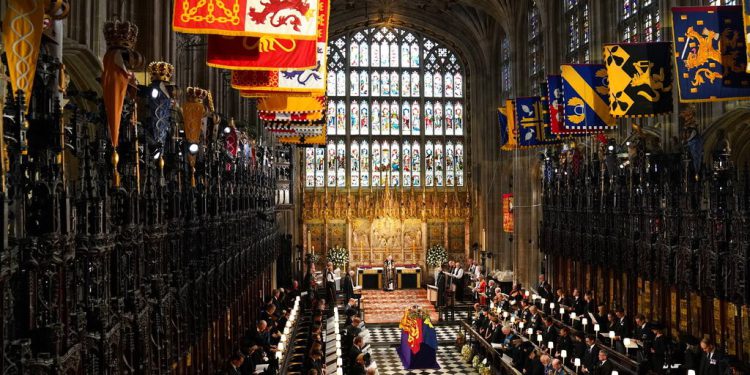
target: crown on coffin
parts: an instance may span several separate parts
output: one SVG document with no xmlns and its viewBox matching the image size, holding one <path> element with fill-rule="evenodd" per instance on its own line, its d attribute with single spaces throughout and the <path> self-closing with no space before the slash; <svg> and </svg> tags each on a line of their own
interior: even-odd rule
<svg viewBox="0 0 750 375">
<path fill-rule="evenodd" d="M 117 47 L 129 49 L 133 49 L 135 47 L 139 30 L 136 25 L 128 21 L 122 21 L 114 19 L 116 20 L 105 21 L 103 28 L 104 36 L 108 47 Z"/>
<path fill-rule="evenodd" d="M 186 96 L 188 101 L 193 102 L 197 102 L 201 103 L 205 102 L 208 96 L 208 91 L 197 87 L 188 87 L 186 91 Z"/>
<path fill-rule="evenodd" d="M 174 73 L 174 66 L 169 63 L 161 61 L 151 62 L 148 67 L 152 81 L 157 81 L 170 82 L 172 77 Z"/>
</svg>

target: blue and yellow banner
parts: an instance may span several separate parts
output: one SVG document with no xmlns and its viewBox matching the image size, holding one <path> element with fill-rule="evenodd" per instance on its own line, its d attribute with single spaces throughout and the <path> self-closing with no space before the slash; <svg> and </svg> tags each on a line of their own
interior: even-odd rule
<svg viewBox="0 0 750 375">
<path fill-rule="evenodd" d="M 558 138 L 552 134 L 549 124 L 549 119 L 547 111 L 547 104 L 546 99 L 539 97 L 524 97 L 515 99 L 515 104 L 516 120 L 518 132 L 518 144 L 521 148 L 543 146 L 557 142 Z"/>
<path fill-rule="evenodd" d="M 602 64 L 561 64 L 563 86 L 564 108 L 563 120 L 566 129 L 588 132 L 595 132 L 604 130 L 615 125 L 615 120 L 610 113 L 609 100 L 609 92 L 606 67 Z"/>
<path fill-rule="evenodd" d="M 680 99 L 681 102 L 709 102 L 744 99 L 750 98 L 750 76 L 747 72 L 747 55 L 744 31 L 742 7 L 737 6 L 721 6 L 717 7 L 672 7 L 675 56 Z"/>
<path fill-rule="evenodd" d="M 625 117 L 635 117 L 652 116 L 672 112 L 672 83 L 671 44 L 667 42 L 657 42 L 655 43 L 620 43 L 604 45 L 604 59 L 608 76 L 610 114 L 616 118 Z"/>
</svg>

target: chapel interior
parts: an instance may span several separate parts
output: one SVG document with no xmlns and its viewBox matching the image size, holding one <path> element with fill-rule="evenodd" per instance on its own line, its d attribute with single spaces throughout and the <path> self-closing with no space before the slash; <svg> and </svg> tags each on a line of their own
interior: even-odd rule
<svg viewBox="0 0 750 375">
<path fill-rule="evenodd" d="M 296 374 L 717 375 L 750 373 L 750 87 L 750 0 L 0 0 L 0 355 L 1 375 L 30 374 Z"/>
</svg>

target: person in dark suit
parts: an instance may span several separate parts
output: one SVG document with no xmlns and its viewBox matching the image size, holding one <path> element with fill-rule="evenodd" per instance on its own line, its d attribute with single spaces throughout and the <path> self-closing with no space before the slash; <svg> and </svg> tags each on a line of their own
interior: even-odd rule
<svg viewBox="0 0 750 375">
<path fill-rule="evenodd" d="M 573 343 L 570 334 L 570 330 L 567 326 L 560 328 L 558 337 L 554 348 L 558 355 L 564 350 L 572 356 L 573 350 Z"/>
<path fill-rule="evenodd" d="M 632 331 L 630 322 L 625 313 L 623 308 L 619 307 L 615 309 L 615 315 L 616 319 L 610 328 L 610 330 L 615 332 L 614 343 L 614 347 L 618 352 L 625 353 L 625 349 L 623 341 L 625 337 L 632 337 Z"/>
<path fill-rule="evenodd" d="M 698 375 L 723 375 L 726 369 L 726 365 L 722 353 L 717 350 L 714 343 L 709 338 L 705 338 L 700 342 L 700 346 L 704 354 L 701 359 L 700 366 L 699 365 Z"/>
<path fill-rule="evenodd" d="M 654 337 L 649 345 L 650 358 L 649 358 L 648 363 L 654 372 L 662 372 L 665 364 L 667 363 L 668 356 L 671 351 L 672 343 L 670 338 L 664 334 L 664 327 L 658 323 L 651 326 L 652 333 Z"/>
<path fill-rule="evenodd" d="M 548 316 L 545 319 L 544 323 L 545 327 L 543 333 L 544 342 L 543 344 L 545 347 L 548 342 L 556 343 L 558 334 L 552 318 Z"/>
<path fill-rule="evenodd" d="M 539 359 L 536 351 L 532 350 L 529 354 L 523 372 L 526 375 L 545 375 L 544 366 Z"/>
<path fill-rule="evenodd" d="M 319 374 L 323 374 L 323 354 L 321 350 L 316 350 L 312 352 L 311 351 L 310 356 L 308 356 L 305 361 L 304 368 L 307 370 L 313 369 L 317 370 Z"/>
<path fill-rule="evenodd" d="M 543 319 L 536 306 L 530 306 L 529 309 L 530 316 L 528 322 L 528 327 L 533 329 L 535 333 L 542 331 L 544 327 Z"/>
<path fill-rule="evenodd" d="M 544 274 L 540 274 L 538 277 L 538 284 L 536 285 L 537 293 L 540 297 L 548 301 L 552 300 L 553 297 L 551 285 L 547 282 Z"/>
<path fill-rule="evenodd" d="M 362 354 L 362 350 L 364 347 L 364 340 L 360 335 L 354 338 L 352 347 L 349 351 L 348 364 L 348 368 L 353 368 L 356 364 L 357 359 L 360 354 Z"/>
<path fill-rule="evenodd" d="M 587 309 L 586 303 L 581 295 L 579 289 L 575 288 L 572 293 L 573 294 L 571 302 L 573 310 L 578 316 L 585 314 Z"/>
<path fill-rule="evenodd" d="M 557 288 L 556 292 L 555 303 L 556 303 L 558 307 L 565 306 L 569 307 L 571 306 L 571 302 L 567 295 L 565 293 L 562 288 Z"/>
<path fill-rule="evenodd" d="M 582 371 L 585 373 L 593 373 L 598 363 L 598 354 L 599 350 L 596 346 L 596 339 L 594 335 L 587 335 L 585 339 L 585 344 L 586 346 L 584 351 L 582 364 L 583 368 Z"/>
<path fill-rule="evenodd" d="M 594 324 L 600 324 L 600 332 L 609 332 L 609 322 L 608 317 L 609 313 L 607 308 L 604 304 L 600 304 L 597 306 L 597 310 L 594 316 L 595 321 Z M 593 330 L 593 324 L 592 327 Z"/>
<path fill-rule="evenodd" d="M 612 363 L 608 358 L 606 351 L 600 349 L 598 356 L 598 362 L 593 375 L 611 375 L 614 369 L 614 365 Z"/>
<path fill-rule="evenodd" d="M 365 354 L 361 353 L 357 356 L 357 357 L 353 367 L 350 370 L 347 374 L 356 375 L 366 375 L 365 362 Z"/>
<path fill-rule="evenodd" d="M 438 308 L 445 306 L 445 294 L 447 289 L 446 286 L 446 273 L 449 267 L 445 264 L 442 264 L 441 271 L 437 275 L 436 283 L 438 288 L 437 305 Z"/>
<path fill-rule="evenodd" d="M 355 298 L 354 291 L 354 286 L 353 282 L 354 276 L 354 271 L 352 270 L 345 274 L 345 275 L 340 282 L 342 290 L 347 301 L 350 299 Z"/>
<path fill-rule="evenodd" d="M 230 357 L 229 362 L 226 369 L 225 374 L 230 375 L 241 375 L 240 369 L 244 361 L 244 356 L 238 352 L 234 352 Z"/>
<path fill-rule="evenodd" d="M 585 313 L 589 313 L 594 314 L 597 312 L 597 305 L 593 297 L 593 292 L 591 291 L 587 291 L 584 295 L 583 297 L 585 306 Z"/>
</svg>

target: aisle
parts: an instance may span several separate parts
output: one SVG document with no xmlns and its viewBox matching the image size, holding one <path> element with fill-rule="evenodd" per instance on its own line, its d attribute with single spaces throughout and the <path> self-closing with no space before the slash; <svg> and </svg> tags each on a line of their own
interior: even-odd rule
<svg viewBox="0 0 750 375">
<path fill-rule="evenodd" d="M 460 360 L 459 350 L 454 345 L 456 336 L 458 332 L 458 326 L 439 325 L 435 327 L 439 345 L 437 355 L 437 359 L 442 369 L 434 370 L 419 370 L 405 371 L 402 364 L 397 351 L 400 341 L 400 331 L 395 324 L 367 326 L 370 332 L 371 346 L 370 352 L 374 361 L 378 364 L 378 374 L 383 375 L 408 374 L 453 374 L 460 375 L 476 374 L 475 370 L 469 365 Z"/>
<path fill-rule="evenodd" d="M 387 291 L 375 290 L 365 290 L 361 293 L 364 299 L 363 306 L 366 313 L 366 323 L 396 323 L 400 322 L 405 308 L 414 305 L 418 305 L 430 311 L 431 319 L 436 322 L 438 321 L 438 314 L 434 307 L 427 299 L 427 293 L 426 289 L 410 289 L 406 290 Z"/>
</svg>

